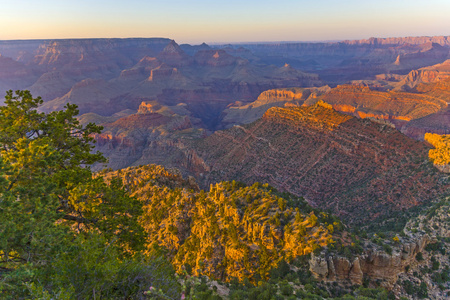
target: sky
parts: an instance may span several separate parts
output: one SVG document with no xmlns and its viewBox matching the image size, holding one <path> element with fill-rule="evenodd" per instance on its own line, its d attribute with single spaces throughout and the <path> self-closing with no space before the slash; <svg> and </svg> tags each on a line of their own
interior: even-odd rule
<svg viewBox="0 0 450 300">
<path fill-rule="evenodd" d="M 349 40 L 375 37 L 392 37 L 450 35 L 450 0 L 293 0 L 224 0 L 220 1 L 208 0 L 78 0 L 0 0 L 0 40 L 23 39 L 96 38 L 161 37 L 174 39 L 179 43 L 199 44 L 203 42 L 210 43 L 227 43 L 252 42 Z"/>
</svg>

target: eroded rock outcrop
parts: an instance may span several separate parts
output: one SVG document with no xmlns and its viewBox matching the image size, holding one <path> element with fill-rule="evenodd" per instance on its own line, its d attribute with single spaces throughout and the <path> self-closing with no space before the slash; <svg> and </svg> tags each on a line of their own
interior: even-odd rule
<svg viewBox="0 0 450 300">
<path fill-rule="evenodd" d="M 331 89 L 327 85 L 319 88 L 288 88 L 272 89 L 264 92 L 259 95 L 256 101 L 245 105 L 241 102 L 233 104 L 223 111 L 223 118 L 222 123 L 224 128 L 228 128 L 233 125 L 250 123 L 262 117 L 267 110 L 272 107 L 299 106 L 303 104 L 308 99 L 314 99 Z"/>
<path fill-rule="evenodd" d="M 368 87 L 352 85 L 342 85 L 330 90 L 328 93 L 318 97 L 333 106 L 336 110 L 353 114 L 362 118 L 369 117 L 391 120 L 399 120 L 408 121 L 429 115 L 447 107 L 447 103 L 443 99 L 426 94 L 399 92 L 392 91 L 388 92 L 372 90 Z M 304 104 L 309 104 L 314 103 L 317 99 L 306 100 Z"/>
<path fill-rule="evenodd" d="M 372 280 L 384 280 L 390 288 L 397 280 L 400 273 L 405 272 L 405 268 L 415 262 L 417 254 L 423 251 L 425 247 L 431 240 L 427 234 L 413 236 L 415 237 L 406 240 L 401 244 L 395 248 L 392 254 L 388 254 L 384 251 L 379 249 L 377 250 L 375 245 L 370 245 L 375 249 L 365 250 L 363 254 L 351 257 L 351 258 L 337 255 L 313 256 L 310 261 L 310 270 L 317 279 L 328 281 L 349 281 L 353 284 L 361 285 L 366 277 Z"/>
</svg>

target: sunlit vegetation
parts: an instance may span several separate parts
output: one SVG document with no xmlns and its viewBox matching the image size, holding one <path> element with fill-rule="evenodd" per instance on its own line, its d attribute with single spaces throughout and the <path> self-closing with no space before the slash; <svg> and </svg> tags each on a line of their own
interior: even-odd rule
<svg viewBox="0 0 450 300">
<path fill-rule="evenodd" d="M 429 151 L 429 157 L 432 162 L 437 165 L 446 165 L 450 163 L 450 135 L 441 135 L 429 133 L 425 133 L 425 140 L 431 144 L 436 148 Z"/>
<path fill-rule="evenodd" d="M 334 229 L 329 215 L 315 211 L 301 198 L 288 194 L 282 194 L 265 184 L 256 183 L 250 187 L 238 182 L 223 182 L 211 186 L 209 192 L 201 190 L 192 182 L 184 180 L 178 175 L 157 166 L 152 165 L 135 168 L 130 168 L 108 174 L 106 178 L 120 176 L 132 194 L 144 202 L 144 215 L 139 219 L 148 236 L 147 253 L 163 249 L 168 252 L 172 262 L 178 271 L 187 270 L 194 275 L 207 275 L 212 278 L 227 280 L 235 277 L 241 281 L 245 278 L 252 280 L 268 278 L 270 270 L 283 259 L 290 260 L 309 253 L 333 242 L 331 235 Z M 171 186 L 167 185 L 163 177 L 171 178 Z"/>
</svg>

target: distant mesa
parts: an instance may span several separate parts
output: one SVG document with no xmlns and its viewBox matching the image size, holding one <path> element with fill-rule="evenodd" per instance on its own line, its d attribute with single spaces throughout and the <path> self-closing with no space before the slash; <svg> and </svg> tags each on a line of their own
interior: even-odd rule
<svg viewBox="0 0 450 300">
<path fill-rule="evenodd" d="M 262 119 L 270 122 L 283 124 L 293 128 L 300 127 L 310 127 L 316 130 L 325 132 L 334 130 L 341 124 L 353 118 L 348 115 L 337 113 L 331 105 L 321 100 L 320 100 L 313 105 L 308 107 L 292 107 L 282 108 L 274 107 L 269 109 L 264 115 Z"/>
<path fill-rule="evenodd" d="M 331 90 L 328 86 L 317 88 L 289 88 L 271 89 L 260 94 L 257 100 L 248 104 L 244 104 L 238 101 L 235 105 L 231 105 L 223 111 L 223 124 L 226 129 L 237 124 L 248 124 L 262 117 L 267 110 L 272 107 L 297 106 L 301 106 L 307 99 L 311 98 L 315 99 L 319 95 Z"/>
<path fill-rule="evenodd" d="M 450 59 L 442 63 L 410 71 L 398 84 L 398 88 L 405 90 L 412 90 L 422 83 L 431 83 L 444 80 L 450 77 Z"/>
<path fill-rule="evenodd" d="M 353 85 L 341 85 L 322 95 L 320 99 L 332 105 L 335 109 L 356 114 L 361 117 L 369 116 L 384 119 L 401 120 L 408 121 L 426 116 L 430 114 L 435 113 L 447 106 L 447 104 L 444 100 L 426 95 L 391 91 L 387 92 L 372 90 L 368 87 L 357 86 Z M 304 103 L 311 104 L 318 100 L 311 99 Z"/>
<path fill-rule="evenodd" d="M 107 117 L 128 109 L 137 111 L 142 101 L 155 100 L 167 107 L 174 107 L 179 103 L 187 103 L 186 109 L 202 121 L 204 128 L 212 131 L 257 120 L 271 107 L 311 105 L 321 99 L 330 104 L 337 110 L 361 117 L 381 118 L 401 128 L 407 121 L 437 113 L 446 107 L 441 102 L 450 102 L 446 89 L 442 82 L 448 77 L 449 37 L 421 37 L 413 38 L 370 39 L 366 40 L 323 43 L 267 43 L 230 45 L 178 45 L 174 40 L 161 38 L 147 39 L 97 39 L 0 41 L 0 89 L 30 89 L 36 95 L 41 95 L 46 102 L 45 109 L 59 109 L 69 102 L 78 104 L 82 113 L 92 113 Z M 290 99 L 286 87 L 309 88 Z M 274 93 L 269 99 L 257 98 L 267 90 L 283 90 L 287 93 Z M 359 91 L 345 87 L 349 80 L 354 80 L 351 84 L 370 88 Z M 339 87 L 330 91 L 311 90 L 328 84 Z M 87 80 L 101 80 L 92 85 L 83 86 Z"/>
</svg>

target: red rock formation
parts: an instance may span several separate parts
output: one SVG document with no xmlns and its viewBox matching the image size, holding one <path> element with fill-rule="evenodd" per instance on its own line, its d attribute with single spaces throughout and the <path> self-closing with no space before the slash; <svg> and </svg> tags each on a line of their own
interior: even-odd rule
<svg viewBox="0 0 450 300">
<path fill-rule="evenodd" d="M 132 165 L 148 164 L 150 161 L 167 164 L 167 160 L 175 158 L 170 153 L 183 147 L 182 143 L 178 143 L 180 137 L 190 138 L 204 136 L 204 131 L 195 129 L 193 123 L 197 125 L 200 121 L 187 115 L 180 115 L 176 113 L 190 113 L 183 106 L 171 107 L 165 107 L 155 101 L 141 103 L 139 113 L 126 116 L 110 123 L 103 123 L 104 129 L 102 133 L 95 136 L 97 149 L 104 153 L 109 159 L 108 167 L 116 169 L 123 168 Z M 189 156 L 195 158 L 195 153 Z"/>
<path fill-rule="evenodd" d="M 267 110 L 272 107 L 295 106 L 303 105 L 304 101 L 310 98 L 316 99 L 318 95 L 322 94 L 331 89 L 327 86 L 317 88 L 294 88 L 272 89 L 264 92 L 259 95 L 257 100 L 246 105 L 245 106 L 242 102 L 237 105 L 230 105 L 227 109 L 223 111 L 223 117 L 222 124 L 224 128 L 227 128 L 237 124 L 248 124 L 262 117 Z"/>
<path fill-rule="evenodd" d="M 250 183 L 257 181 L 269 183 L 279 189 L 302 195 L 314 205 L 331 210 L 348 221 L 358 223 L 386 216 L 396 211 L 406 209 L 431 200 L 444 190 L 439 183 L 440 175 L 428 160 L 427 155 L 429 147 L 425 144 L 408 138 L 390 126 L 356 118 L 338 113 L 321 105 L 308 106 L 310 107 L 274 108 L 269 109 L 262 119 L 245 126 L 236 126 L 225 131 L 219 131 L 194 145 L 199 155 L 210 168 L 210 172 L 204 176 L 196 175 L 204 183 L 235 179 Z"/>
<path fill-rule="evenodd" d="M 341 85 L 318 97 L 333 106 L 336 110 L 344 112 L 349 112 L 362 118 L 369 117 L 393 120 L 399 120 L 408 121 L 426 116 L 439 111 L 448 106 L 444 100 L 429 94 L 409 93 L 392 91 L 386 92 L 373 90 L 368 87 L 352 85 Z M 311 99 L 304 102 L 308 105 L 317 101 L 317 99 Z"/>
</svg>

